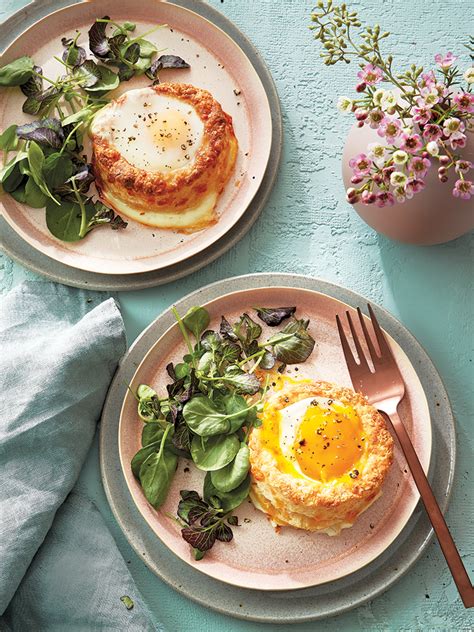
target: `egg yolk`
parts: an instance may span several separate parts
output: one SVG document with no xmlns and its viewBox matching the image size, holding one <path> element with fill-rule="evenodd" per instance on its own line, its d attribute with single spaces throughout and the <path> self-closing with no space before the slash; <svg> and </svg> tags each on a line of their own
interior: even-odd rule
<svg viewBox="0 0 474 632">
<path fill-rule="evenodd" d="M 363 429 L 359 416 L 351 407 L 345 406 L 328 401 L 328 407 L 323 406 L 315 399 L 305 412 L 297 431 L 294 447 L 294 453 L 301 471 L 310 478 L 324 482 L 333 480 L 347 474 L 356 479 L 359 473 L 355 467 L 362 454 L 363 448 Z"/>
<path fill-rule="evenodd" d="M 190 157 L 188 154 L 193 142 L 190 126 L 182 113 L 178 111 L 168 110 L 163 112 L 155 113 L 149 131 L 158 152 L 177 151 L 184 162 L 188 161 Z"/>
</svg>

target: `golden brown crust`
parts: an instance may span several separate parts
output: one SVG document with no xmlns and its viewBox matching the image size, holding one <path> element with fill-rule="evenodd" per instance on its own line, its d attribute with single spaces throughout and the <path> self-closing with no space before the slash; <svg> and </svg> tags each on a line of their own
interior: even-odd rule
<svg viewBox="0 0 474 632">
<path fill-rule="evenodd" d="M 234 167 L 237 153 L 237 144 L 231 118 L 209 92 L 188 84 L 164 83 L 151 87 L 156 93 L 185 101 L 193 106 L 204 125 L 203 141 L 194 158 L 187 167 L 165 173 L 157 172 L 149 172 L 131 165 L 106 139 L 97 134 L 92 134 L 93 144 L 92 160 L 98 191 L 110 203 L 109 193 L 143 214 L 143 223 L 147 223 L 146 213 L 150 211 L 159 212 L 164 210 L 168 213 L 179 213 L 197 205 L 212 189 L 221 193 Z M 125 93 L 114 103 L 118 104 L 126 97 Z"/>
<path fill-rule="evenodd" d="M 266 405 L 277 410 L 308 397 L 324 397 L 352 407 L 359 416 L 364 430 L 365 444 L 364 455 L 361 459 L 359 476 L 354 480 L 346 476 L 327 482 L 294 477 L 291 473 L 280 472 L 275 456 L 261 441 L 261 428 L 253 429 L 249 442 L 252 480 L 251 496 L 277 524 L 288 524 L 310 530 L 331 529 L 337 533 L 343 526 L 351 526 L 357 516 L 379 496 L 383 481 L 393 459 L 393 441 L 382 417 L 363 397 L 350 389 L 326 382 L 288 384 L 280 391 L 271 394 Z"/>
</svg>

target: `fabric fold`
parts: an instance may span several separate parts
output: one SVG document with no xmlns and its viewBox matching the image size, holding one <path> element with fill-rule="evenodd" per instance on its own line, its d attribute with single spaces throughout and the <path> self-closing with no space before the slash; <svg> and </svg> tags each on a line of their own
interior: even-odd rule
<svg viewBox="0 0 474 632">
<path fill-rule="evenodd" d="M 25 282 L 6 295 L 0 307 L 0 608 L 3 613 L 51 526 L 56 512 L 71 490 L 77 478 L 92 440 L 108 387 L 118 363 L 126 348 L 123 322 L 116 302 L 111 298 L 103 301 L 103 295 L 45 282 Z"/>
</svg>

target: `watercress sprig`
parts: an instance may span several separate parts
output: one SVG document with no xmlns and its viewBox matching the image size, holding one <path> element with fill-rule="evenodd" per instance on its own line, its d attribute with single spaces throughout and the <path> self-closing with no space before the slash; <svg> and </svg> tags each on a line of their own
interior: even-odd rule
<svg viewBox="0 0 474 632">
<path fill-rule="evenodd" d="M 219 331 L 208 329 L 211 319 L 205 307 L 193 306 L 182 318 L 174 306 L 172 310 L 188 350 L 181 363 L 167 365 L 166 370 L 172 381 L 167 384 L 167 397 L 160 399 L 154 389 L 147 385 L 140 385 L 136 392 L 139 416 L 145 424 L 142 436 L 142 447 L 132 459 L 132 471 L 139 479 L 147 498 L 153 498 L 155 508 L 164 502 L 169 484 L 165 464 L 161 464 L 160 477 L 143 477 L 142 466 L 153 454 L 164 454 L 167 450 L 192 460 L 196 467 L 206 473 L 202 498 L 196 491 L 183 491 L 177 514 L 184 539 L 191 544 L 197 560 L 219 540 L 226 542 L 232 540 L 232 530 L 224 521 L 234 509 L 238 507 L 248 495 L 250 483 L 250 465 L 248 439 L 252 429 L 261 424 L 258 414 L 262 409 L 269 382 L 269 373 L 265 381 L 256 375 L 256 370 L 273 369 L 278 362 L 282 371 L 287 364 L 306 361 L 316 343 L 308 331 L 309 321 L 294 318 L 296 307 L 255 308 L 258 317 L 272 328 L 289 319 L 285 327 L 262 342 L 263 328 L 245 312 L 232 324 L 222 315 Z M 171 441 L 164 449 L 165 430 L 172 426 Z M 162 494 L 157 493 L 156 482 L 161 481 L 166 487 Z M 155 455 L 151 464 L 160 459 Z"/>
</svg>

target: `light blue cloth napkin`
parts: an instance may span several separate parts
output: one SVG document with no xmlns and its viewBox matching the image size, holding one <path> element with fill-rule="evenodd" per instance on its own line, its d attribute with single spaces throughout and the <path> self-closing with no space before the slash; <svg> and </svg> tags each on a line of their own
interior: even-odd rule
<svg viewBox="0 0 474 632">
<path fill-rule="evenodd" d="M 10 292 L 0 306 L 0 614 L 6 611 L 1 624 L 8 629 L 22 631 L 155 630 L 127 568 L 97 509 L 88 501 L 71 492 L 90 446 L 108 387 L 118 363 L 126 348 L 123 321 L 114 299 L 104 300 L 100 294 L 73 289 L 52 283 L 26 282 Z M 120 598 L 127 595 L 135 605 L 129 611 Z"/>
</svg>

